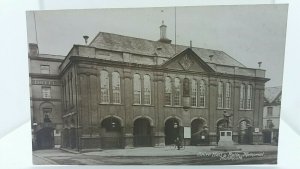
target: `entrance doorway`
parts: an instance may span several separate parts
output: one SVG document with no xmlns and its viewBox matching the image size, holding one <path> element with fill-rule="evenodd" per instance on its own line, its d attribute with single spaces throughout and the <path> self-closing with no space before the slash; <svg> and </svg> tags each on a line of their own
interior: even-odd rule
<svg viewBox="0 0 300 169">
<path fill-rule="evenodd" d="M 122 130 L 120 120 L 114 117 L 109 117 L 105 119 L 104 119 L 101 124 L 102 129 L 101 132 L 101 138 L 102 148 L 106 149 L 117 148 L 121 148 L 122 146 Z"/>
<path fill-rule="evenodd" d="M 270 130 L 266 130 L 264 131 L 263 132 L 263 143 L 271 144 L 272 138 L 272 131 Z"/>
<path fill-rule="evenodd" d="M 54 147 L 54 132 L 53 134 L 54 129 L 49 127 L 47 127 L 42 129 L 38 131 L 37 132 L 37 145 L 38 149 L 50 149 Z"/>
<path fill-rule="evenodd" d="M 140 118 L 134 121 L 134 128 L 133 132 L 134 138 L 134 146 L 141 147 L 143 147 L 152 146 L 151 129 L 150 123 L 148 119 L 144 118 Z"/>
<path fill-rule="evenodd" d="M 209 143 L 208 136 L 208 132 L 206 124 L 205 126 L 205 121 L 201 119 L 196 119 L 192 121 L 191 126 L 191 145 L 208 145 Z"/>
<path fill-rule="evenodd" d="M 180 132 L 179 133 L 180 129 L 180 128 L 178 119 L 174 118 L 170 118 L 172 119 L 168 119 L 165 123 L 165 145 L 167 145 L 174 144 L 177 137 L 181 139 Z"/>
<path fill-rule="evenodd" d="M 240 122 L 239 127 L 240 131 L 239 132 L 239 143 L 242 144 L 251 144 L 252 142 L 252 128 L 249 121 L 245 120 L 244 120 Z"/>
</svg>

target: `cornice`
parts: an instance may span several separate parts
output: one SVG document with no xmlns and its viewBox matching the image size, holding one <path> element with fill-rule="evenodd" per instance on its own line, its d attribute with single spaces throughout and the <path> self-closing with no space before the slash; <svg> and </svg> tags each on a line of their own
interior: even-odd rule
<svg viewBox="0 0 300 169">
<path fill-rule="evenodd" d="M 29 77 L 33 78 L 37 78 L 50 79 L 55 79 L 60 80 L 60 75 L 47 74 L 33 73 L 29 73 Z"/>
</svg>

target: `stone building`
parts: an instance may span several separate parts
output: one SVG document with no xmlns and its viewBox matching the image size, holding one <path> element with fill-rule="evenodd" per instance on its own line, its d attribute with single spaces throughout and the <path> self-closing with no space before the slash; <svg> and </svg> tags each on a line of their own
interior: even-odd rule
<svg viewBox="0 0 300 169">
<path fill-rule="evenodd" d="M 161 146 L 172 144 L 177 137 L 182 138 L 186 145 L 215 145 L 218 141 L 218 131 L 225 126 L 226 122 L 223 117 L 224 113 L 231 115 L 230 122 L 234 141 L 241 144 L 262 144 L 264 93 L 265 82 L 269 80 L 265 76 L 265 70 L 248 68 L 222 51 L 201 48 L 189 46 L 175 45 L 166 37 L 166 27 L 164 23 L 160 28 L 160 39 L 155 41 L 101 32 L 87 45 L 74 45 L 68 54 L 57 66 L 57 80 L 61 86 L 55 92 L 59 92 L 60 116 L 63 125 L 61 129 L 62 147 L 83 149 L 94 148 L 125 148 L 141 146 Z"/>
<path fill-rule="evenodd" d="M 31 116 L 34 148 L 44 149 L 45 148 L 59 147 L 61 144 L 62 116 L 61 91 L 61 86 L 60 73 L 58 68 L 64 58 L 63 56 L 44 54 L 38 54 L 38 46 L 35 44 L 29 44 L 29 66 L 30 88 L 30 92 Z"/>
<path fill-rule="evenodd" d="M 278 143 L 280 115 L 281 105 L 282 86 L 278 86 L 276 87 L 267 87 L 265 90 L 265 98 L 263 116 L 263 141 L 264 143 L 268 143 L 277 144 Z"/>
</svg>

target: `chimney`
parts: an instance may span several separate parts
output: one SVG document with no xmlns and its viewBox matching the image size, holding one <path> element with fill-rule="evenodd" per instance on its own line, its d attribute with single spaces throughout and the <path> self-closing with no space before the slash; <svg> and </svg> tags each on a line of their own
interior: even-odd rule
<svg viewBox="0 0 300 169">
<path fill-rule="evenodd" d="M 214 55 L 209 55 L 210 61 L 212 61 Z"/>
<path fill-rule="evenodd" d="M 83 37 L 85 41 L 86 46 L 87 45 L 89 37 L 90 36 L 84 35 Z"/>
<path fill-rule="evenodd" d="M 28 48 L 28 56 L 31 57 L 37 57 L 39 53 L 38 45 L 34 43 L 29 43 Z"/>
<path fill-rule="evenodd" d="M 261 61 L 259 62 L 258 63 L 259 68 L 261 68 L 262 62 Z"/>
<path fill-rule="evenodd" d="M 171 40 L 167 38 L 166 33 L 167 26 L 164 24 L 164 21 L 162 21 L 162 25 L 160 27 L 160 39 L 158 41 L 165 43 L 166 43 L 170 44 L 171 42 Z"/>
</svg>

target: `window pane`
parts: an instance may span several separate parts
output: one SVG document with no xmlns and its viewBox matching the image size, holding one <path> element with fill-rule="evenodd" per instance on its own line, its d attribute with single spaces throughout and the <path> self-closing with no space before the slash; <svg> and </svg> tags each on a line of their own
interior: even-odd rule
<svg viewBox="0 0 300 169">
<path fill-rule="evenodd" d="M 267 116 L 272 116 L 273 114 L 273 107 L 268 107 L 267 110 Z"/>
<path fill-rule="evenodd" d="M 205 107 L 205 103 L 206 91 L 205 84 L 204 80 L 201 80 L 200 83 L 200 90 L 199 105 L 201 107 Z"/>
<path fill-rule="evenodd" d="M 43 87 L 42 90 L 42 97 L 45 98 L 51 98 L 51 88 L 49 87 Z"/>
<path fill-rule="evenodd" d="M 166 77 L 165 80 L 165 105 L 171 105 L 172 91 L 171 79 L 170 77 Z"/>
<path fill-rule="evenodd" d="M 181 102 L 180 97 L 181 97 L 180 94 L 180 79 L 179 78 L 175 78 L 174 85 L 175 89 L 174 98 L 174 105 L 180 105 L 180 100 Z"/>
<path fill-rule="evenodd" d="M 121 103 L 120 88 L 120 76 L 118 72 L 113 72 L 112 75 L 112 85 L 113 99 L 113 103 Z"/>
<path fill-rule="evenodd" d="M 40 72 L 43 74 L 49 74 L 50 72 L 50 66 L 48 65 L 41 65 L 40 68 Z"/>
<path fill-rule="evenodd" d="M 197 81 L 196 80 L 192 80 L 192 86 L 191 84 L 192 89 L 191 100 L 191 106 L 195 106 L 196 108 L 197 104 L 197 97 L 198 93 L 197 86 Z"/>
<path fill-rule="evenodd" d="M 149 75 L 145 75 L 144 78 L 144 104 L 149 104 L 150 106 L 151 102 L 151 86 L 150 77 Z"/>
<path fill-rule="evenodd" d="M 247 88 L 247 109 L 252 109 L 252 85 L 248 85 Z"/>
<path fill-rule="evenodd" d="M 141 104 L 141 79 L 139 74 L 134 74 L 134 104 Z"/>
<path fill-rule="evenodd" d="M 223 84 L 224 83 L 220 82 L 218 84 L 218 108 L 223 108 Z"/>
<path fill-rule="evenodd" d="M 104 103 L 109 103 L 109 81 L 108 72 L 103 70 L 103 71 L 100 72 L 100 76 L 101 90 L 101 102 Z"/>
<path fill-rule="evenodd" d="M 231 87 L 230 83 L 226 83 L 226 87 L 225 90 L 226 88 L 225 94 L 226 98 L 225 99 L 225 108 L 230 108 L 231 106 Z"/>
<path fill-rule="evenodd" d="M 246 98 L 245 97 L 246 92 L 245 89 L 246 91 L 245 86 L 244 84 L 241 84 L 240 89 L 240 109 L 245 109 L 245 102 Z"/>
</svg>

